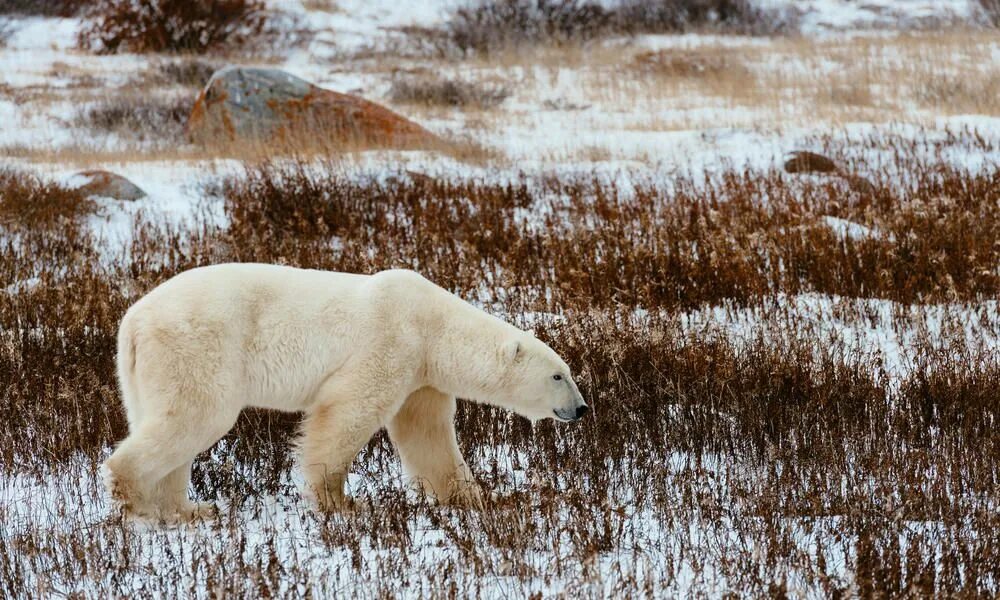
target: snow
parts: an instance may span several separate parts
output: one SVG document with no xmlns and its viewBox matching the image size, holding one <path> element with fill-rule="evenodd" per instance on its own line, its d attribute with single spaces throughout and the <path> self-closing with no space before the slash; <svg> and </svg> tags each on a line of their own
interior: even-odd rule
<svg viewBox="0 0 1000 600">
<path fill-rule="evenodd" d="M 20 104 L 7 100 L 0 99 L 0 123 L 4 124 L 2 131 L 2 146 L 45 147 L 50 148 L 70 145 L 75 139 L 72 130 L 66 126 L 67 121 L 71 120 L 76 110 L 75 106 L 67 102 L 53 102 L 45 113 L 34 110 L 29 106 Z"/>
<path fill-rule="evenodd" d="M 637 98 L 629 88 L 605 98 L 590 95 L 588 74 L 570 64 L 555 68 L 514 66 L 503 72 L 513 83 L 514 95 L 491 116 L 444 110 L 422 113 L 418 119 L 435 132 L 477 136 L 504 156 L 498 165 L 421 152 L 360 152 L 344 158 L 339 167 L 351 177 L 389 177 L 410 169 L 438 177 L 474 177 L 502 181 L 548 174 L 584 173 L 628 187 L 642 181 L 668 182 L 679 174 L 715 172 L 727 167 L 764 170 L 779 167 L 788 150 L 814 148 L 815 137 L 832 132 L 837 139 L 861 139 L 873 135 L 926 141 L 920 156 L 978 172 L 1000 165 L 1000 143 L 986 149 L 946 143 L 953 131 L 973 130 L 989 140 L 1000 139 L 1000 117 L 982 115 L 938 116 L 903 111 L 891 122 L 775 122 L 769 109 L 732 106 L 716 97 Z M 54 150 L 75 147 L 123 153 L 118 159 L 86 165 L 123 174 L 149 194 L 132 204 L 102 199 L 89 225 L 103 241 L 103 259 L 111 264 L 127 251 L 138 219 L 180 229 L 196 223 L 226 226 L 221 200 L 206 194 L 206 187 L 243 169 L 237 160 L 128 159 L 127 153 L 140 150 L 115 137 L 95 137 L 72 123 L 83 102 L 70 94 L 81 77 L 97 77 L 105 93 L 116 94 L 150 65 L 150 58 L 130 55 L 96 56 L 74 49 L 80 20 L 31 18 L 14 20 L 14 32 L 0 53 L 0 166 L 18 163 L 66 182 L 81 166 L 49 161 L 15 161 L 6 155 L 10 149 Z M 819 341 L 880 368 L 897 384 L 921 364 L 913 342 L 922 335 L 938 341 L 941 351 L 960 358 L 995 353 L 1000 346 L 998 303 L 905 305 L 881 299 L 802 294 L 778 297 L 771 305 L 749 308 L 724 305 L 685 313 L 678 317 L 690 335 L 721 335 L 747 343 L 764 334 L 776 343 L 793 338 Z M 360 92 L 381 101 L 388 86 L 385 73 L 362 70 L 345 58 L 359 51 L 386 49 L 401 27 L 438 25 L 455 2 L 438 0 L 401 5 L 387 0 L 336 0 L 334 10 L 305 12 L 300 1 L 272 0 L 272 5 L 299 14 L 316 34 L 308 46 L 278 59 L 278 64 L 293 74 L 331 89 Z M 284 484 L 287 493 L 260 497 L 244 507 L 222 506 L 243 525 L 239 534 L 249 555 L 267 556 L 269 540 L 276 539 L 278 553 L 307 565 L 327 596 L 349 585 L 351 553 L 343 548 L 332 550 L 321 542 L 326 527 L 293 492 L 301 483 L 293 474 Z M 0 523 L 9 531 L 50 536 L 67 535 L 105 521 L 108 507 L 88 459 L 71 463 L 67 474 L 37 479 L 22 474 L 0 473 Z M 805 36 L 868 35 L 896 35 L 891 31 L 955 20 L 975 20 L 975 1 L 887 0 L 767 0 L 767 6 L 797 10 Z M 200 551 L 225 555 L 233 540 L 221 539 L 209 524 L 171 529 L 135 528 L 137 563 L 155 565 L 173 555 Z M 641 507 L 629 506 L 629 518 L 646 536 L 645 542 L 668 556 L 678 535 L 726 540 L 736 526 L 726 520 L 699 523 L 696 531 L 676 531 Z M 708 47 L 769 48 L 771 39 L 691 34 L 608 40 L 605 45 L 629 50 Z M 426 516 L 406 524 L 418 563 L 430 570 L 449 558 L 436 546 L 444 534 Z M 529 459 L 514 448 L 498 447 L 491 456 L 471 457 L 479 469 L 496 459 L 511 476 L 499 493 L 509 494 L 532 485 Z M 893 240 L 882 232 L 860 223 L 826 214 L 817 222 L 845 240 Z M 845 145 L 872 164 L 891 165 L 892 151 Z M 353 494 L 372 495 L 372 483 L 355 474 L 348 482 Z M 378 549 L 364 548 L 363 566 L 377 573 L 382 555 Z M 773 64 L 766 61 L 752 69 L 797 71 L 809 68 L 806 63 Z M 524 589 L 498 575 L 487 595 Z M 694 569 L 689 564 L 675 591 L 680 596 L 693 585 Z M 38 284 L 34 279 L 7 284 L 0 293 L 14 294 Z M 545 594 L 565 592 L 573 582 L 558 578 L 545 586 Z M 515 316 L 523 323 L 564 318 L 559 315 L 528 314 Z M 445 75 L 486 68 L 444 64 L 438 67 Z M 611 569 L 616 557 L 603 555 L 597 559 L 597 572 Z M 386 474 L 378 486 L 400 486 L 397 470 Z M 667 467 L 680 471 L 691 457 L 676 455 Z M 55 98 L 20 100 L 41 88 Z M 830 562 L 846 569 L 844 557 L 831 548 Z M 525 211 L 516 215 L 529 227 L 537 216 Z M 832 59 L 822 68 L 832 73 L 841 67 Z M 125 582 L 140 593 L 143 579 Z M 795 541 L 804 545 L 811 539 L 804 534 Z M 825 523 L 835 530 L 836 518 Z"/>
<path fill-rule="evenodd" d="M 781 295 L 765 305 L 747 308 L 723 305 L 685 313 L 680 318 L 685 331 L 701 335 L 715 331 L 738 343 L 753 342 L 763 335 L 765 341 L 780 345 L 783 341 L 796 340 L 818 342 L 817 351 L 834 353 L 845 358 L 851 357 L 872 369 L 876 365 L 896 384 L 910 376 L 926 357 L 917 351 L 929 341 L 940 359 L 949 356 L 957 360 L 966 360 L 995 355 L 1000 347 L 1000 314 L 996 300 L 973 304 L 934 304 L 906 305 L 883 299 L 849 298 L 813 293 L 793 295 Z M 921 344 L 914 343 L 919 337 Z"/>
<path fill-rule="evenodd" d="M 763 0 L 758 4 L 763 7 L 777 9 L 791 9 L 800 14 L 800 30 L 807 35 L 820 35 L 834 31 L 885 30 L 938 26 L 945 24 L 969 22 L 978 19 L 979 9 L 975 0 L 794 0 Z"/>
<path fill-rule="evenodd" d="M 855 241 L 869 239 L 883 239 L 883 234 L 879 231 L 851 221 L 831 216 L 824 216 L 821 221 L 827 226 L 840 238 Z"/>
<path fill-rule="evenodd" d="M 6 42 L 6 49 L 13 51 L 30 51 L 36 53 L 40 51 L 66 51 L 75 47 L 81 22 L 77 19 L 57 18 L 29 17 L 11 21 L 17 26 Z"/>
</svg>

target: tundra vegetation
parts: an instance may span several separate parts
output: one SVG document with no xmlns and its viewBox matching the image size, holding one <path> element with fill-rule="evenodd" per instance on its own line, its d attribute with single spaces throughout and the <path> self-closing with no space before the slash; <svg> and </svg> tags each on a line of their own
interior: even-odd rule
<svg viewBox="0 0 1000 600">
<path fill-rule="evenodd" d="M 380 597 L 1000 596 L 1000 315 L 1000 204 L 997 0 L 974 1 L 981 23 L 953 28 L 914 17 L 890 35 L 785 36 L 797 18 L 746 0 L 484 0 L 453 5 L 435 24 L 386 26 L 347 0 L 306 0 L 300 16 L 334 31 L 299 32 L 293 19 L 260 0 L 96 0 L 0 0 L 0 63 L 12 73 L 0 85 L 0 492 L 0 597 Z M 437 506 L 404 487 L 398 459 L 385 434 L 378 434 L 356 458 L 347 487 L 361 502 L 355 512 L 322 514 L 302 497 L 292 448 L 299 416 L 247 409 L 231 433 L 194 463 L 191 494 L 220 508 L 216 520 L 166 527 L 125 522 L 108 502 L 97 469 L 127 429 L 114 375 L 116 331 L 121 316 L 141 295 L 184 269 L 226 261 L 256 261 L 355 272 L 407 267 L 548 342 L 570 365 L 593 411 L 577 424 L 530 423 L 495 408 L 461 402 L 456 422 L 464 455 L 489 496 L 481 513 Z M 373 150 L 314 135 L 209 147 L 193 143 L 186 126 L 196 98 L 217 68 L 264 64 L 388 104 L 449 143 L 448 152 Z M 135 176 L 148 198 L 121 203 L 71 190 L 72 172 L 97 167 Z M 903 4 L 850 5 L 889 16 Z M 354 23 L 367 41 L 349 47 Z"/>
<path fill-rule="evenodd" d="M 28 500 L 0 505 L 0 584 L 4 595 L 85 591 L 278 596 L 293 593 L 335 593 L 356 585 L 371 597 L 396 594 L 466 596 L 492 588 L 527 595 L 555 587 L 568 593 L 658 595 L 670 589 L 763 594 L 996 594 L 1000 572 L 997 559 L 1000 365 L 987 342 L 998 337 L 1000 170 L 963 171 L 940 160 L 949 147 L 879 138 L 865 142 L 893 146 L 889 164 L 850 160 L 837 139 L 818 144 L 873 182 L 862 194 L 838 179 L 802 178 L 774 170 L 732 170 L 622 187 L 582 174 L 515 178 L 501 183 L 474 178 L 344 177 L 333 164 L 284 160 L 253 165 L 205 192 L 225 209 L 225 225 L 206 220 L 180 229 L 137 216 L 130 248 L 110 262 L 73 194 L 22 172 L 0 178 L 0 213 L 9 235 L 1 249 L 0 336 L 0 466 L 11 478 L 0 493 Z M 248 409 L 230 435 L 196 461 L 192 492 L 221 506 L 218 521 L 171 528 L 135 528 L 110 514 L 95 471 L 126 430 L 113 373 L 116 326 L 125 309 L 146 291 L 183 269 L 221 261 L 259 261 L 359 272 L 406 266 L 536 333 L 566 358 L 595 410 L 575 426 L 527 422 L 496 409 L 463 402 L 457 418 L 460 441 L 483 487 L 496 491 L 482 513 L 438 507 L 403 489 L 394 450 L 380 433 L 353 465 L 352 491 L 367 502 L 355 513 L 318 514 L 298 496 L 291 447 L 297 416 Z M 885 327 L 908 340 L 901 357 L 861 351 L 829 324 Z M 823 298 L 830 303 L 825 321 L 795 304 Z M 737 335 L 710 315 L 725 314 L 744 325 Z M 958 133 L 951 143 L 975 146 L 993 142 Z M 844 233 L 829 223 L 850 222 L 865 233 Z M 65 209 L 46 200 L 60 194 L 72 200 Z"/>
</svg>

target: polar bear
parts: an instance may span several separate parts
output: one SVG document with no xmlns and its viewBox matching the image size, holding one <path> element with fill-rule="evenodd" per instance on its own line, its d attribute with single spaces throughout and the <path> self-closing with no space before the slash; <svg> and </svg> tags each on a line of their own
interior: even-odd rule
<svg viewBox="0 0 1000 600">
<path fill-rule="evenodd" d="M 333 510 L 350 506 L 344 491 L 345 474 L 357 453 L 379 429 L 385 426 L 409 476 L 440 502 L 481 507 L 480 490 L 460 452 L 453 423 L 457 396 L 499 406 L 531 419 L 578 420 L 589 410 L 564 361 L 549 347 L 531 335 L 476 308 L 410 270 L 390 270 L 367 276 L 260 264 L 222 264 L 185 271 L 160 285 L 134 304 L 123 317 L 118 334 L 117 371 L 130 432 L 104 464 L 105 484 L 128 514 L 169 520 L 193 518 L 206 508 L 190 501 L 187 494 L 192 460 L 228 432 L 245 406 L 305 412 L 298 453 L 307 485 L 322 509 Z"/>
</svg>

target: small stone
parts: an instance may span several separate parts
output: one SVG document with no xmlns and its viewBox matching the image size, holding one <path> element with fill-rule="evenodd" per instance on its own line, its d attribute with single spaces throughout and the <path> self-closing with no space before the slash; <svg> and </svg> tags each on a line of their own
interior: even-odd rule
<svg viewBox="0 0 1000 600">
<path fill-rule="evenodd" d="M 835 161 L 823 155 L 807 151 L 797 151 L 791 153 L 791 157 L 784 165 L 785 170 L 790 173 L 838 173 L 840 169 Z"/>
<path fill-rule="evenodd" d="M 104 170 L 89 170 L 80 172 L 74 175 L 70 182 L 71 187 L 88 196 L 106 197 L 121 201 L 134 201 L 147 196 L 146 192 L 128 179 L 120 175 Z"/>
</svg>

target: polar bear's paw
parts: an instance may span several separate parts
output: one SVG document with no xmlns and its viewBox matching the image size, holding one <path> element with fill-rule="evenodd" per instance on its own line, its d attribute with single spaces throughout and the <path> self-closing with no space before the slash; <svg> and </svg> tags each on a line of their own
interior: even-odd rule
<svg viewBox="0 0 1000 600">
<path fill-rule="evenodd" d="M 368 502 L 362 499 L 357 499 L 345 494 L 336 495 L 328 494 L 323 497 L 314 496 L 320 511 L 330 513 L 352 513 L 363 512 L 370 508 Z"/>
<path fill-rule="evenodd" d="M 137 489 L 126 479 L 114 472 L 106 461 L 101 467 L 100 474 L 106 489 L 113 502 L 117 503 L 123 510 L 127 514 L 141 512 L 140 507 L 142 503 Z"/>
<path fill-rule="evenodd" d="M 216 519 L 219 515 L 219 511 L 217 507 L 214 503 L 206 502 L 189 502 L 164 520 L 171 522 L 178 523 L 193 523 L 203 521 L 211 521 Z"/>
<path fill-rule="evenodd" d="M 455 488 L 444 504 L 448 506 L 459 508 L 482 511 L 485 507 L 483 499 L 483 494 L 480 487 L 476 484 L 472 483 L 463 483 Z"/>
</svg>

